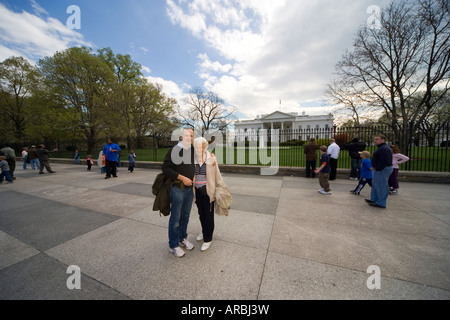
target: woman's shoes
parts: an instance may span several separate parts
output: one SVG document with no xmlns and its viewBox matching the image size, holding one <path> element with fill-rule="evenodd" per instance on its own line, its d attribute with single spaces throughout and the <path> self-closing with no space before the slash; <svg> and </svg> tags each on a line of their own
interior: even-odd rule
<svg viewBox="0 0 450 320">
<path fill-rule="evenodd" d="M 211 245 L 211 241 L 209 242 L 203 242 L 202 246 L 203 247 L 199 250 L 203 252 L 207 250 L 208 250 Z M 202 241 L 203 239 L 203 233 L 200 233 L 197 237 L 197 241 Z"/>
<path fill-rule="evenodd" d="M 209 248 L 211 244 L 211 242 L 204 242 L 201 248 L 202 253 L 203 252 L 209 249 Z"/>
<path fill-rule="evenodd" d="M 202 244 L 201 251 L 203 252 L 209 249 L 209 248 L 211 244 L 211 242 L 205 242 Z M 202 241 L 203 239 L 203 234 L 199 234 L 196 239 L 198 241 Z"/>
</svg>

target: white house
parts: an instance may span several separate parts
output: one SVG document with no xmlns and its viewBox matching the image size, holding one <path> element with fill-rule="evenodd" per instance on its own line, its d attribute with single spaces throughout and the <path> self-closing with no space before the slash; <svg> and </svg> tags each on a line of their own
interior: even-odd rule
<svg viewBox="0 0 450 320">
<path fill-rule="evenodd" d="M 317 139 L 320 138 L 328 138 L 334 124 L 334 118 L 332 114 L 326 115 L 316 115 L 310 116 L 305 114 L 305 111 L 300 115 L 297 113 L 286 113 L 277 111 L 270 114 L 266 114 L 259 116 L 253 120 L 237 120 L 234 125 L 237 133 L 235 141 L 240 142 L 246 139 L 249 141 L 257 141 L 259 131 L 265 129 L 269 131 L 279 129 L 280 138 L 280 142 L 297 139 L 305 141 L 313 137 Z"/>
</svg>

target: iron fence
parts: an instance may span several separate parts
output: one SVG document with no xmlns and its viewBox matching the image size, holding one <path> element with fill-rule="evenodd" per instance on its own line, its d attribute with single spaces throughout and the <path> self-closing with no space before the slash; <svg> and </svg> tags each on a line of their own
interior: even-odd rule
<svg viewBox="0 0 450 320">
<path fill-rule="evenodd" d="M 338 168 L 349 169 L 351 165 L 351 159 L 345 145 L 356 137 L 367 145 L 366 150 L 372 154 L 376 149 L 373 143 L 373 137 L 378 134 L 384 134 L 387 138 L 388 144 L 399 146 L 402 153 L 409 157 L 410 161 L 400 166 L 401 170 L 411 171 L 450 172 L 450 150 L 449 123 L 424 126 L 414 130 L 412 126 L 394 129 L 388 126 L 335 127 L 320 129 L 286 130 L 280 130 L 272 132 L 268 130 L 227 132 L 222 134 L 221 143 L 217 143 L 216 147 L 224 147 L 221 151 L 215 150 L 220 157 L 220 163 L 254 165 L 267 165 L 267 162 L 261 162 L 260 159 L 269 156 L 277 162 L 280 167 L 303 167 L 307 164 L 304 148 L 311 138 L 315 138 L 317 144 L 328 146 L 331 138 L 335 139 L 341 150 L 338 161 Z M 84 157 L 87 150 L 87 142 L 80 140 L 72 140 L 68 141 L 55 140 L 51 141 L 28 141 L 10 143 L 19 158 L 24 146 L 38 145 L 43 142 L 48 149 L 59 148 L 53 156 L 69 158 L 74 156 L 75 147 L 79 149 Z M 140 151 L 140 161 L 162 161 L 169 146 L 159 146 L 158 150 L 152 148 L 153 142 L 149 140 Z M 101 140 L 95 148 L 93 158 L 97 158 L 99 150 L 103 149 L 105 142 Z M 1 148 L 7 141 L 0 141 Z"/>
<path fill-rule="evenodd" d="M 389 145 L 397 145 L 402 153 L 410 158 L 408 162 L 400 166 L 400 170 L 418 171 L 450 172 L 449 123 L 424 126 L 414 130 L 412 125 L 394 129 L 389 126 L 348 126 L 317 129 L 289 130 L 279 130 L 275 132 L 267 131 L 240 131 L 235 134 L 235 146 L 241 148 L 245 145 L 247 149 L 256 148 L 260 149 L 267 148 L 272 148 L 272 152 L 276 150 L 280 166 L 295 167 L 306 166 L 306 156 L 302 150 L 312 137 L 316 140 L 316 144 L 328 146 L 332 137 L 341 148 L 338 163 L 338 168 L 351 168 L 351 160 L 345 145 L 355 138 L 367 145 L 366 150 L 372 153 L 376 150 L 373 140 L 374 136 L 380 134 L 386 136 Z M 274 146 L 276 141 L 276 148 Z"/>
</svg>

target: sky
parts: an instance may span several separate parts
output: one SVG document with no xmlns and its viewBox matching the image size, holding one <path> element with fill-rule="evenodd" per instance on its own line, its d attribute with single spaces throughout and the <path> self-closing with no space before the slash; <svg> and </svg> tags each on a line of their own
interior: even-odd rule
<svg viewBox="0 0 450 320">
<path fill-rule="evenodd" d="M 324 94 L 327 84 L 331 82 L 336 65 L 346 50 L 351 50 L 355 34 L 360 26 L 368 23 L 373 16 L 373 12 L 367 9 L 373 5 L 381 7 L 388 5 L 389 0 L 168 0 L 0 0 L 0 62 L 11 56 L 23 56 L 35 65 L 42 58 L 74 46 L 86 46 L 96 51 L 109 46 L 115 54 L 129 54 L 134 61 L 142 65 L 142 73 L 151 82 L 161 84 L 165 93 L 176 100 L 183 107 L 183 98 L 194 86 L 213 92 L 225 101 L 225 105 L 236 110 L 235 117 L 239 119 L 254 119 L 258 115 L 271 113 L 276 111 L 305 113 L 309 115 L 327 114 L 333 110 L 325 101 Z"/>
</svg>

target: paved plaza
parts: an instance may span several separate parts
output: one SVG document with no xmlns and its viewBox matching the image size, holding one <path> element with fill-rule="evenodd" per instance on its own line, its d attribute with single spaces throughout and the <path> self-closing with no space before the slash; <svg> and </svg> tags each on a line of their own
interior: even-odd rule
<svg viewBox="0 0 450 320">
<path fill-rule="evenodd" d="M 358 182 L 342 179 L 331 182 L 332 196 L 318 194 L 318 180 L 287 176 L 268 176 L 223 173 L 224 179 L 232 191 L 233 205 L 228 217 L 216 217 L 214 240 L 210 249 L 202 254 L 196 236 L 202 231 L 194 203 L 188 230 L 190 240 L 197 246 L 179 260 L 168 251 L 168 218 L 152 211 L 154 197 L 151 192 L 152 184 L 159 170 L 137 168 L 132 175 L 121 167 L 117 178 L 105 179 L 96 166 L 91 173 L 86 171 L 86 166 L 52 163 L 55 174 L 39 175 L 36 171 L 16 169 L 17 180 L 13 185 L 0 184 L 0 299 L 112 299 L 187 300 L 291 300 L 314 299 L 450 299 L 450 185 L 401 182 L 399 195 L 389 197 L 387 210 L 371 207 L 363 200 L 371 193 L 368 185 L 359 197 L 349 192 Z M 68 272 L 68 266 L 79 266 L 81 289 L 68 289 L 68 278 L 77 273 Z M 367 273 L 370 266 L 378 266 L 379 272 Z M 369 289 L 372 284 L 379 288 Z"/>
</svg>

